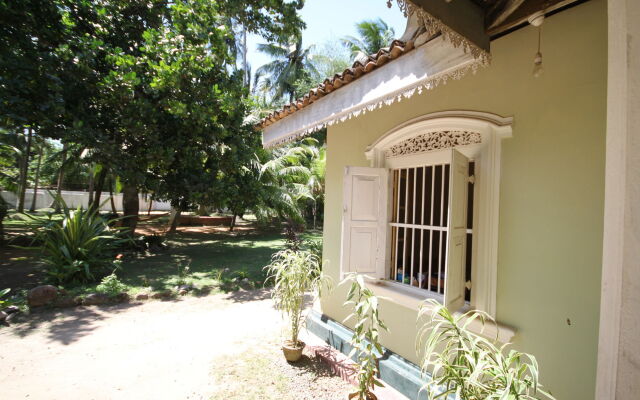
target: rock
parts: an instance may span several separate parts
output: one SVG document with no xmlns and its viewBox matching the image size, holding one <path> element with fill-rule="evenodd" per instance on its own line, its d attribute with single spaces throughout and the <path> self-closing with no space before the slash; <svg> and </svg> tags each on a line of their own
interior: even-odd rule
<svg viewBox="0 0 640 400">
<path fill-rule="evenodd" d="M 6 312 L 2 311 L 0 311 L 0 323 L 6 322 L 4 321 L 7 319 L 8 315 Z"/>
<path fill-rule="evenodd" d="M 189 291 L 193 289 L 193 286 L 189 284 L 185 285 L 181 285 L 177 288 L 179 292 L 180 291 Z"/>
<path fill-rule="evenodd" d="M 138 294 L 135 298 L 137 300 L 148 300 L 149 298 L 149 294 L 145 293 L 140 293 L 142 294 Z"/>
<path fill-rule="evenodd" d="M 154 293 L 151 297 L 154 299 L 164 299 L 172 297 L 172 293 L 170 290 L 167 290 L 163 291 Z"/>
<path fill-rule="evenodd" d="M 128 293 L 126 292 L 122 292 L 113 297 L 113 299 L 114 301 L 120 303 L 128 302 L 130 299 L 130 297 Z"/>
<path fill-rule="evenodd" d="M 83 301 L 79 298 L 75 298 L 68 296 L 63 296 L 65 297 L 61 297 L 57 298 L 54 304 L 57 307 L 63 307 L 61 308 L 69 307 L 73 307 L 79 305 Z"/>
<path fill-rule="evenodd" d="M 99 293 L 91 293 L 86 296 L 85 297 L 82 302 L 83 305 L 99 305 L 107 303 L 109 301 L 109 297 L 105 294 Z"/>
<path fill-rule="evenodd" d="M 47 305 L 52 303 L 58 296 L 58 289 L 51 285 L 46 285 L 42 286 L 39 286 L 29 290 L 27 297 L 27 302 L 30 307 L 35 307 Z"/>
<path fill-rule="evenodd" d="M 12 305 L 13 306 L 9 306 L 2 311 L 6 312 L 7 314 L 11 314 L 19 312 L 20 310 L 18 306 Z"/>
</svg>

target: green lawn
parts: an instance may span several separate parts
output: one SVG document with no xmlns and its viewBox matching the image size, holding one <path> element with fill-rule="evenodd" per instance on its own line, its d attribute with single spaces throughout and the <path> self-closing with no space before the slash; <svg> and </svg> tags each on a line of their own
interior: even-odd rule
<svg viewBox="0 0 640 400">
<path fill-rule="evenodd" d="M 208 234 L 182 233 L 170 238 L 166 242 L 170 248 L 158 253 L 125 260 L 122 270 L 119 274 L 121 280 L 130 287 L 133 293 L 149 289 L 158 290 L 171 289 L 180 284 L 207 285 L 222 290 L 233 290 L 240 286 L 260 287 L 266 279 L 262 268 L 269 263 L 272 254 L 283 248 L 284 240 L 281 234 L 276 232 L 263 233 L 251 231 L 232 236 L 225 233 Z M 305 235 L 309 238 L 320 238 L 319 233 Z"/>
<path fill-rule="evenodd" d="M 252 227 L 252 223 L 244 221 L 243 228 L 235 232 L 219 231 L 214 233 L 208 232 L 180 232 L 168 236 L 164 242 L 169 248 L 152 253 L 127 253 L 117 274 L 119 278 L 127 287 L 127 291 L 132 295 L 142 292 L 152 292 L 175 289 L 179 285 L 190 284 L 197 288 L 205 287 L 204 292 L 232 291 L 241 288 L 251 289 L 260 287 L 264 284 L 265 276 L 263 267 L 269 263 L 272 254 L 284 247 L 284 237 L 279 231 L 260 231 Z M 5 247 L 0 250 L 0 259 L 5 258 L 0 264 L 0 281 L 4 281 L 15 291 L 29 288 L 46 282 L 37 257 L 37 252 Z M 20 235 L 28 228 L 23 220 L 7 220 L 6 228 L 10 233 Z M 79 287 L 65 287 L 72 295 L 81 295 L 95 291 L 96 284 Z M 302 235 L 306 239 L 321 239 L 321 232 L 316 231 Z M 140 224 L 149 226 L 166 224 L 166 221 L 153 220 Z"/>
</svg>

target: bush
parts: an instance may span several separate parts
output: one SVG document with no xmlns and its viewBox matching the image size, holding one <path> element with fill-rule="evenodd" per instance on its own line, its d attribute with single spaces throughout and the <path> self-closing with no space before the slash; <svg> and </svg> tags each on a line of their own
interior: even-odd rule
<svg viewBox="0 0 640 400">
<path fill-rule="evenodd" d="M 420 309 L 419 318 L 427 317 L 427 321 L 420 329 L 417 345 L 421 353 L 421 366 L 423 373 L 431 375 L 429 381 L 423 388 L 427 393 L 429 398 L 476 400 L 503 399 L 555 399 L 543 389 L 538 380 L 539 369 L 534 356 L 512 350 L 506 351 L 507 345 L 498 345 L 495 340 L 489 340 L 468 330 L 468 326 L 476 319 L 484 325 L 486 321 L 494 322 L 488 314 L 473 310 L 463 314 L 453 314 L 445 307 L 434 300 L 427 300 Z"/>
<path fill-rule="evenodd" d="M 64 202 L 60 199 L 63 209 L 63 221 L 54 221 L 24 214 L 22 215 L 41 223 L 36 229 L 36 237 L 34 241 L 40 245 L 36 248 L 42 252 L 42 259 L 46 266 L 46 272 L 55 284 L 81 284 L 97 281 L 102 275 L 118 267 L 113 252 L 118 246 L 130 239 L 119 238 L 117 230 L 110 228 L 106 220 L 101 217 L 95 209 L 85 210 L 81 208 L 70 210 Z"/>
<path fill-rule="evenodd" d="M 114 272 L 102 279 L 101 283 L 96 287 L 96 291 L 110 296 L 115 296 L 127 290 L 127 286 L 121 282 L 118 278 Z"/>
<path fill-rule="evenodd" d="M 330 280 L 321 273 L 320 262 L 317 257 L 309 252 L 286 249 L 274 254 L 271 262 L 265 269 L 268 275 L 268 280 L 273 280 L 274 284 L 272 295 L 276 308 L 288 318 L 290 333 L 290 342 L 294 347 L 299 344 L 298 336 L 304 322 L 304 302 L 307 291 L 318 295 L 323 287 L 330 289 Z"/>
</svg>

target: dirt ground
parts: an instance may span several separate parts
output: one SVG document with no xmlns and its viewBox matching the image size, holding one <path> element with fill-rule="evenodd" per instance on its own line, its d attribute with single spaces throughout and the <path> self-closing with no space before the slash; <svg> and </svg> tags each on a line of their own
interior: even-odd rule
<svg viewBox="0 0 640 400">
<path fill-rule="evenodd" d="M 89 307 L 38 312 L 14 321 L 11 327 L 0 327 L 0 399 L 88 400 L 117 399 L 249 399 L 330 399 L 346 397 L 348 385 L 308 359 L 299 367 L 282 362 L 277 344 L 281 333 L 281 320 L 265 290 L 237 292 L 200 298 L 189 297 L 173 301 L 154 301 L 105 307 Z M 296 397 L 291 384 L 305 395 Z"/>
</svg>

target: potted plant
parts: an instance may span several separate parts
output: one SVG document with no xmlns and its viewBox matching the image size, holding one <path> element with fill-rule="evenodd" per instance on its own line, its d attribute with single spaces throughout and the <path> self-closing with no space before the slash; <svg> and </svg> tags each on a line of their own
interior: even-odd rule
<svg viewBox="0 0 640 400">
<path fill-rule="evenodd" d="M 344 282 L 351 282 L 345 305 L 353 307 L 353 313 L 346 318 L 345 322 L 354 317 L 356 322 L 351 342 L 352 348 L 348 358 L 356 357 L 358 390 L 348 396 L 349 399 L 368 400 L 376 400 L 377 398 L 373 392 L 374 386 L 384 386 L 377 378 L 379 374 L 378 360 L 384 352 L 379 341 L 379 334 L 381 330 L 389 330 L 379 316 L 378 299 L 365 284 L 365 276 L 357 274 L 349 274 Z"/>
<path fill-rule="evenodd" d="M 314 295 L 319 295 L 323 285 L 329 287 L 329 280 L 321 273 L 320 261 L 318 257 L 307 251 L 287 249 L 273 255 L 270 265 L 265 267 L 268 276 L 267 281 L 272 280 L 274 284 L 272 295 L 276 308 L 282 312 L 284 317 L 288 320 L 290 335 L 283 343 L 282 350 L 287 361 L 294 362 L 300 359 L 305 345 L 299 338 L 299 334 L 304 322 L 305 294 L 310 292 Z"/>
<path fill-rule="evenodd" d="M 481 321 L 483 328 L 487 321 L 495 322 L 487 313 L 473 310 L 463 314 L 453 314 L 445 307 L 434 300 L 427 300 L 421 307 L 418 320 L 427 319 L 420 329 L 417 341 L 417 345 L 421 358 L 422 373 L 430 375 L 428 382 L 422 389 L 427 391 L 428 398 L 433 399 L 437 398 L 463 400 L 505 399 L 511 400 L 538 399 L 542 398 L 555 399 L 548 392 L 544 391 L 538 381 L 538 366 L 534 356 L 512 350 L 506 353 L 507 344 L 498 346 L 495 340 L 490 340 L 467 330 L 468 326 L 476 319 Z"/>
</svg>

